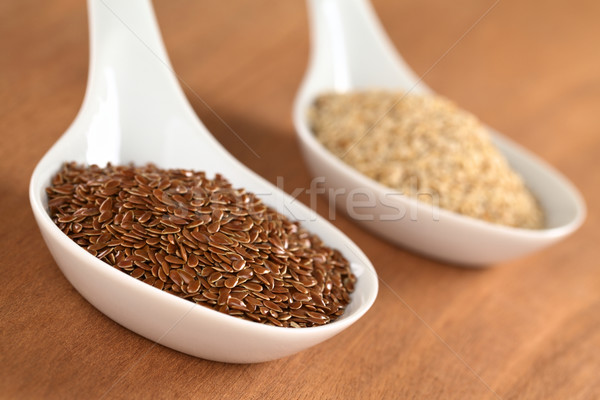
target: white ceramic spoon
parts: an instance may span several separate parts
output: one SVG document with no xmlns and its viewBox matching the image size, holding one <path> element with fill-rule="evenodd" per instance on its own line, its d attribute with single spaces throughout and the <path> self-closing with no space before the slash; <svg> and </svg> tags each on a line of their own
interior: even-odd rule
<svg viewBox="0 0 600 400">
<path fill-rule="evenodd" d="M 295 101 L 293 118 L 305 159 L 313 175 L 323 177 L 326 194 L 334 195 L 337 206 L 371 231 L 393 242 L 429 256 L 453 263 L 474 266 L 486 266 L 519 257 L 549 245 L 567 236 L 579 227 L 585 217 L 585 204 L 577 190 L 560 174 L 538 158 L 504 137 L 492 131 L 494 142 L 539 200 L 546 216 L 546 228 L 541 230 L 529 230 L 506 227 L 485 222 L 427 205 L 408 197 L 394 194 L 393 190 L 381 185 L 350 167 L 327 150 L 314 138 L 307 121 L 307 111 L 315 98 L 322 93 L 378 88 L 394 89 L 416 93 L 432 92 L 417 77 L 395 50 L 367 0 L 308 0 L 311 34 L 311 54 L 308 69 Z M 362 210 L 356 209 L 357 199 L 362 201 Z M 365 202 L 366 195 L 371 199 Z"/>
<path fill-rule="evenodd" d="M 366 312 L 375 300 L 378 288 L 377 276 L 369 260 L 355 244 L 329 223 L 245 167 L 225 150 L 210 134 L 198 119 L 187 101 L 172 72 L 159 32 L 150 2 L 145 0 L 89 0 L 91 55 L 88 86 L 82 107 L 73 124 L 37 165 L 30 181 L 30 200 L 37 223 L 54 258 L 68 280 L 95 307 L 120 324 L 158 343 L 189 354 L 211 360 L 240 363 L 261 362 L 289 355 L 328 339 L 354 323 Z M 350 261 L 358 280 L 352 300 L 343 317 L 328 325 L 297 329 L 268 326 L 229 316 L 182 299 L 143 283 L 93 257 L 63 234 L 51 220 L 47 212 L 45 188 L 64 162 L 71 160 L 83 163 L 104 165 L 108 162 L 119 164 L 134 163 L 139 165 L 152 162 L 163 168 L 186 168 L 206 171 L 210 176 L 219 171 L 236 187 L 243 187 L 261 196 L 267 204 L 277 208 L 289 217 L 300 220 L 307 229 L 323 238 L 325 243 L 340 250 Z"/>
</svg>

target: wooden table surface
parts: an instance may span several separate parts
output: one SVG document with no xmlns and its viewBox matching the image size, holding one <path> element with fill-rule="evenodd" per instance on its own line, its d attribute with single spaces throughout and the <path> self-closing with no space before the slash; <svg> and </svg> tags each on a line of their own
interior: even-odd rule
<svg viewBox="0 0 600 400">
<path fill-rule="evenodd" d="M 461 1 L 374 0 L 374 4 L 395 45 L 427 83 L 554 165 L 580 188 L 588 204 L 588 217 L 581 229 L 562 243 L 525 258 L 484 270 L 462 269 L 424 258 L 372 236 L 341 215 L 333 222 L 363 248 L 379 272 L 380 290 L 377 301 L 364 318 L 338 336 L 318 346 L 282 360 L 254 365 L 230 365 L 197 359 L 157 345 L 109 320 L 81 297 L 65 279 L 46 248 L 30 211 L 27 184 L 35 164 L 68 126 L 78 111 L 86 84 L 88 48 L 85 2 L 73 0 L 47 2 L 13 0 L 0 2 L 0 164 L 0 260 L 5 283 L 0 293 L 0 398 L 267 398 L 330 399 L 334 398 L 503 399 L 600 399 L 600 271 L 598 257 L 600 182 L 600 2 L 592 0 L 516 1 Z M 307 62 L 308 37 L 305 7 L 303 1 L 157 0 L 156 11 L 175 70 L 212 111 L 188 92 L 193 108 L 220 142 L 245 164 L 274 183 L 282 175 L 287 192 L 308 186 L 310 179 L 296 143 L 290 115 L 293 98 Z M 232 128 L 260 157 L 251 153 L 220 119 Z M 325 215 L 327 201 L 320 199 L 316 209 Z"/>
</svg>

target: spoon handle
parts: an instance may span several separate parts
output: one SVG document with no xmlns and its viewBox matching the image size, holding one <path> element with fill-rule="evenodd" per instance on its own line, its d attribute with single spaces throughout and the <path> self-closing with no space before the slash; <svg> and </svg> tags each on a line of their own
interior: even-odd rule
<svg viewBox="0 0 600 400">
<path fill-rule="evenodd" d="M 126 1 L 106 0 L 88 0 L 88 6 L 90 23 L 92 56 L 98 57 L 97 61 L 106 61 L 102 58 L 103 52 L 110 51 L 107 46 L 116 44 L 120 47 L 133 50 L 141 44 L 150 51 L 163 62 L 168 63 L 168 59 L 150 0 L 130 0 Z"/>
<path fill-rule="evenodd" d="M 400 56 L 387 36 L 368 0 L 307 0 L 311 30 L 311 59 L 309 65 L 309 73 L 319 71 L 318 73 L 333 84 L 333 90 L 342 91 L 353 89 L 381 87 L 393 87 L 404 88 L 414 86 L 418 81 L 417 77 Z"/>
<path fill-rule="evenodd" d="M 141 162 L 145 157 L 159 163 L 164 157 L 162 150 L 169 142 L 173 147 L 178 144 L 169 140 L 174 130 L 203 135 L 207 141 L 215 142 L 198 120 L 184 94 L 168 59 L 150 0 L 88 0 L 90 32 L 90 60 L 87 90 L 81 114 L 90 117 L 80 123 L 85 126 L 88 148 L 86 162 L 94 164 Z M 124 154 L 121 149 L 136 145 L 141 150 L 134 155 Z"/>
<path fill-rule="evenodd" d="M 151 2 L 147 0 L 88 0 L 88 8 L 90 27 L 90 59 L 89 84 L 106 78 L 106 73 L 110 70 L 117 73 L 139 78 L 163 78 L 171 75 L 171 67 L 160 33 L 153 10 Z M 162 76 L 153 76 L 158 74 Z"/>
</svg>

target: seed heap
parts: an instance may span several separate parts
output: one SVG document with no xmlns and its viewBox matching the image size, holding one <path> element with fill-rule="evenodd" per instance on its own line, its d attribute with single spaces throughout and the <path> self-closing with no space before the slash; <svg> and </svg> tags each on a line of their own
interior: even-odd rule
<svg viewBox="0 0 600 400">
<path fill-rule="evenodd" d="M 63 232 L 93 255 L 127 274 L 157 288 L 224 313 L 253 321 L 283 327 L 306 327 L 326 324 L 338 318 L 345 310 L 356 280 L 347 261 L 339 251 L 325 246 L 319 238 L 262 203 L 258 197 L 241 189 L 235 189 L 220 174 L 209 180 L 204 173 L 185 170 L 164 170 L 151 165 L 140 167 L 127 166 L 85 167 L 68 162 L 54 178 L 47 190 L 49 212 L 53 220 Z"/>
<path fill-rule="evenodd" d="M 367 91 L 341 94 L 325 94 L 317 98 L 309 112 L 313 132 L 322 144 L 349 165 L 371 178 L 402 193 L 448 210 L 490 222 L 509 226 L 533 229 L 542 228 L 543 214 L 536 200 L 502 155 L 494 146 L 486 130 L 476 117 L 460 109 L 444 98 L 432 95 L 414 95 L 395 92 Z"/>
</svg>

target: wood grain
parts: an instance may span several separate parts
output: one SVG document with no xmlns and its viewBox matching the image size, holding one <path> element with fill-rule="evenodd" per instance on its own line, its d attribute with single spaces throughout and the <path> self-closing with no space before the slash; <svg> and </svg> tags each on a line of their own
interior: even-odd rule
<svg viewBox="0 0 600 400">
<path fill-rule="evenodd" d="M 0 293 L 0 398 L 194 398 L 317 399 L 321 398 L 510 399 L 600 399 L 600 273 L 598 258 L 600 184 L 600 124 L 598 116 L 600 101 L 600 3 L 594 0 L 517 2 L 501 1 L 473 27 L 494 1 L 461 0 L 457 2 L 374 0 L 374 5 L 396 46 L 427 83 L 557 167 L 582 191 L 589 207 L 587 221 L 577 233 L 559 244 L 531 256 L 487 270 L 461 269 L 426 259 L 373 237 L 339 214 L 333 222 L 364 249 L 380 273 L 381 292 L 371 312 L 351 328 L 326 343 L 286 359 L 257 365 L 228 365 L 193 358 L 155 344 L 123 328 L 94 309 L 65 280 L 44 245 L 29 208 L 27 186 L 33 166 L 75 117 L 84 93 L 87 70 L 87 22 L 84 2 L 72 0 L 42 2 L 9 0 L 0 3 L 0 166 L 0 260 L 5 283 Z M 175 69 L 189 87 L 188 94 L 195 110 L 215 136 L 241 161 L 274 183 L 282 175 L 287 192 L 307 186 L 310 179 L 296 144 L 290 116 L 292 101 L 306 64 L 308 48 L 306 15 L 303 1 L 209 1 L 157 0 L 154 4 Z M 248 143 L 258 156 L 249 151 L 220 119 Z M 315 203 L 319 212 L 327 214 L 325 199 Z"/>
</svg>

